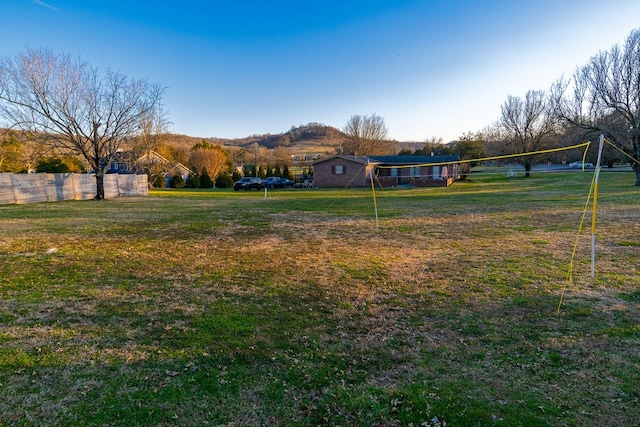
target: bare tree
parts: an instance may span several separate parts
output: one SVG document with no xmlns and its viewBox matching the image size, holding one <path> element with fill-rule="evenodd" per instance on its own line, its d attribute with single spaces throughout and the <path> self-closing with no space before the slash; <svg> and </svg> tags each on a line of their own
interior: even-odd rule
<svg viewBox="0 0 640 427">
<path fill-rule="evenodd" d="M 636 176 L 635 185 L 640 187 L 640 29 L 635 29 L 628 37 L 623 47 L 616 45 L 609 50 L 600 52 L 591 58 L 587 64 L 577 69 L 571 80 L 560 79 L 553 87 L 553 95 L 555 110 L 559 117 L 571 124 L 584 130 L 603 133 L 615 142 L 621 145 L 625 152 L 634 159 L 631 164 Z M 570 94 L 566 96 L 568 89 Z"/>
<path fill-rule="evenodd" d="M 204 140 L 194 146 L 190 152 L 189 161 L 191 165 L 197 173 L 202 174 L 205 169 L 208 175 L 215 181 L 218 176 L 227 166 L 230 160 L 228 153 L 221 146 L 214 146 Z"/>
<path fill-rule="evenodd" d="M 496 125 L 500 131 L 505 151 L 510 154 L 527 153 L 543 150 L 551 147 L 556 140 L 557 132 L 557 121 L 550 108 L 545 91 L 528 91 L 523 99 L 519 97 L 509 96 L 501 108 L 501 115 Z M 515 160 L 525 167 L 525 176 L 530 176 L 531 169 L 539 160 L 540 156 L 526 155 Z"/>
<path fill-rule="evenodd" d="M 375 114 L 369 116 L 353 115 L 348 121 L 342 131 L 350 138 L 342 146 L 343 152 L 349 154 L 376 155 L 392 154 L 395 150 L 395 143 L 387 140 L 388 132 L 383 118 Z"/>
<path fill-rule="evenodd" d="M 140 120 L 140 133 L 132 140 L 131 149 L 132 159 L 133 157 L 136 172 L 147 172 L 151 178 L 150 170 L 154 168 L 152 152 L 157 150 L 164 142 L 168 121 L 162 112 L 144 117 Z"/>
<path fill-rule="evenodd" d="M 433 146 L 442 145 L 444 144 L 444 139 L 441 137 L 431 136 L 433 137 L 426 138 L 425 141 L 426 144 L 429 145 Z"/>
<path fill-rule="evenodd" d="M 8 57 L 0 58 L 0 117 L 7 121 L 9 126 L 32 132 L 48 145 L 69 150 L 84 159 L 95 173 L 97 188 L 96 199 L 104 199 L 104 176 L 117 152 L 142 133 L 144 121 L 162 114 L 162 100 L 164 88 L 144 80 L 129 79 L 119 72 L 108 71 L 103 75 L 84 61 L 76 60 L 65 54 L 56 54 L 50 50 L 28 50 L 14 58 Z"/>
<path fill-rule="evenodd" d="M 271 157 L 275 160 L 275 164 L 279 164 L 283 166 L 291 166 L 291 159 L 292 153 L 288 148 L 282 147 L 277 147 L 270 151 Z"/>
</svg>

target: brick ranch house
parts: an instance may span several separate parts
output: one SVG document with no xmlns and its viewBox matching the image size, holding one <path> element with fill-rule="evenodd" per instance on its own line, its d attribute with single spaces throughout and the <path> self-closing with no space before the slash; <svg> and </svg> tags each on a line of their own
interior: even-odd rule
<svg viewBox="0 0 640 427">
<path fill-rule="evenodd" d="M 341 187 L 362 188 L 370 186 L 370 170 L 373 174 L 376 184 L 385 187 L 394 187 L 402 185 L 410 185 L 418 187 L 437 186 L 448 186 L 459 177 L 459 156 L 369 156 L 336 155 L 320 160 L 313 163 L 314 187 L 322 188 L 329 187 Z"/>
</svg>

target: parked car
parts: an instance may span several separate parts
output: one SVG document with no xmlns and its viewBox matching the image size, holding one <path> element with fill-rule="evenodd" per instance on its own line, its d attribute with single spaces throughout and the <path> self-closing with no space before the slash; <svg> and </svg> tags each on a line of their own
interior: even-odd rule
<svg viewBox="0 0 640 427">
<path fill-rule="evenodd" d="M 282 188 L 278 186 L 281 184 L 280 183 L 280 178 L 278 177 L 267 177 L 264 181 L 264 183 L 267 188 Z"/>
<path fill-rule="evenodd" d="M 265 185 L 261 178 L 257 177 L 243 177 L 238 181 L 234 182 L 233 187 L 236 192 L 241 189 L 245 190 L 249 190 L 254 189 L 259 190 L 265 187 Z"/>
<path fill-rule="evenodd" d="M 583 167 L 583 162 L 581 161 L 577 161 L 569 164 L 569 167 L 574 168 L 592 168 L 595 166 L 591 163 L 585 162 Z"/>
<path fill-rule="evenodd" d="M 293 187 L 294 183 L 294 182 L 286 178 L 274 177 L 269 177 L 264 180 L 265 187 L 270 188 L 280 188 Z"/>
<path fill-rule="evenodd" d="M 281 182 L 284 187 L 293 187 L 295 183 L 295 182 L 289 179 L 285 178 L 281 178 Z"/>
</svg>

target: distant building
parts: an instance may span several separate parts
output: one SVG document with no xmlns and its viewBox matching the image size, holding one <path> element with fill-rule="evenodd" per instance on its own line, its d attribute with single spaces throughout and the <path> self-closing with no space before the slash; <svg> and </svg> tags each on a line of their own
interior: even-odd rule
<svg viewBox="0 0 640 427">
<path fill-rule="evenodd" d="M 171 162 L 153 150 L 137 158 L 132 151 L 118 151 L 115 155 L 109 167 L 107 173 L 129 174 L 145 174 L 162 175 L 165 181 L 165 187 L 169 187 L 170 182 L 172 177 L 178 174 L 186 181 L 192 173 L 190 169 L 181 163 L 175 163 Z"/>
</svg>

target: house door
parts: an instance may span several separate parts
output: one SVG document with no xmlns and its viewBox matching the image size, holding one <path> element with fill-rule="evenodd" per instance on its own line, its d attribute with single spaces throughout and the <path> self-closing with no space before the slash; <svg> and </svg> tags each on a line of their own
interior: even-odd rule
<svg viewBox="0 0 640 427">
<path fill-rule="evenodd" d="M 440 175 L 441 171 L 441 167 L 439 166 L 433 166 L 432 171 L 432 179 L 440 179 L 441 177 Z"/>
</svg>

